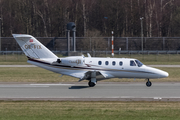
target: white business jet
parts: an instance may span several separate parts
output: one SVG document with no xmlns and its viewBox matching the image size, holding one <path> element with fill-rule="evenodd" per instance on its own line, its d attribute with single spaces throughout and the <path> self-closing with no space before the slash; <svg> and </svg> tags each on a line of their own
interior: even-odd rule
<svg viewBox="0 0 180 120">
<path fill-rule="evenodd" d="M 35 38 L 34 37 L 30 35 L 20 34 L 13 34 L 13 36 L 25 54 L 28 58 L 28 63 L 32 64 L 45 69 L 64 75 L 66 75 L 74 77 L 79 78 L 79 81 L 85 80 L 89 81 L 88 85 L 90 86 L 88 87 L 94 87 L 98 81 L 105 79 L 116 78 L 138 78 L 147 79 L 146 86 L 150 87 L 152 84 L 149 79 L 152 79 L 168 77 L 169 75 L 167 72 L 144 65 L 138 60 L 137 59 L 125 58 L 108 58 L 92 57 L 88 53 L 88 57 L 80 56 L 76 56 L 61 58 L 59 58 L 48 49 Z"/>
</svg>

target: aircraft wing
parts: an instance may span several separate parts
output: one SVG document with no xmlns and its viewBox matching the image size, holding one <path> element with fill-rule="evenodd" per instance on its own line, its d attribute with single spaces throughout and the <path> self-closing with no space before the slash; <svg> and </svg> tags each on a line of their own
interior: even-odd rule
<svg viewBox="0 0 180 120">
<path fill-rule="evenodd" d="M 85 72 L 74 72 L 67 75 L 69 75 L 73 77 L 80 78 L 81 79 L 85 78 L 86 74 L 86 70 Z"/>
<path fill-rule="evenodd" d="M 114 76 L 113 75 L 108 73 L 104 71 L 100 71 L 100 73 L 103 77 L 104 75 L 104 78 L 108 78 L 106 79 L 111 78 L 116 77 Z"/>
<path fill-rule="evenodd" d="M 95 71 L 88 71 L 83 73 L 82 72 L 76 73 L 72 73 L 71 76 L 80 78 L 79 82 L 85 80 L 91 80 L 91 73 Z M 113 78 L 114 76 L 108 73 L 101 71 L 96 71 L 96 79 L 99 80 Z"/>
</svg>

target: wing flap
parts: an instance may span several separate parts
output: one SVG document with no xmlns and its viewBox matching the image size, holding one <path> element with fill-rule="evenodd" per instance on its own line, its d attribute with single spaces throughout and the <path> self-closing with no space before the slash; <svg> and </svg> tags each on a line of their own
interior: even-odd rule
<svg viewBox="0 0 180 120">
<path fill-rule="evenodd" d="M 96 71 L 96 79 L 99 80 L 113 78 L 114 76 L 113 75 L 102 71 Z M 79 81 L 79 82 L 85 80 L 91 80 L 91 73 L 94 71 L 90 71 L 86 72 L 82 74 L 83 73 L 79 74 L 81 77 Z"/>
<path fill-rule="evenodd" d="M 73 73 L 75 72 L 68 74 L 68 75 L 76 78 L 79 78 L 79 82 L 85 80 L 91 80 L 91 75 L 93 71 L 86 71 L 84 72 L 77 72 Z M 103 71 L 96 71 L 96 79 L 99 80 L 113 78 L 114 76 L 110 74 Z M 66 74 L 67 75 L 67 73 L 63 73 Z"/>
<path fill-rule="evenodd" d="M 114 76 L 108 73 L 101 71 L 99 71 L 102 76 L 104 76 L 104 78 L 113 78 Z"/>
</svg>

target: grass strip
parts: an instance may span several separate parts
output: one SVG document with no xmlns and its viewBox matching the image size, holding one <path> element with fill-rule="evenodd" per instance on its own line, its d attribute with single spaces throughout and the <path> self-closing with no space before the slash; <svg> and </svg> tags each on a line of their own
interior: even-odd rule
<svg viewBox="0 0 180 120">
<path fill-rule="evenodd" d="M 0 82 L 29 82 L 42 83 L 46 83 L 65 82 L 78 82 L 78 80 L 79 79 L 64 75 L 63 77 L 60 77 L 61 75 L 38 67 L 36 68 L 15 68 L 11 67 L 13 68 L 0 68 Z M 168 78 L 156 79 L 151 79 L 152 82 L 180 82 L 180 68 L 158 68 L 168 72 L 169 73 L 169 77 Z M 145 80 L 143 79 L 136 79 L 135 81 L 132 79 L 124 79 L 115 78 L 111 79 L 104 80 L 102 81 L 111 82 L 142 82 Z"/>
<path fill-rule="evenodd" d="M 0 102 L 0 120 L 55 120 L 66 120 L 64 119 L 71 120 L 120 120 L 145 120 L 143 119 L 150 120 L 179 120 L 180 118 L 180 102 L 43 102 L 37 101 L 39 102 L 33 101 L 35 102 Z"/>
<path fill-rule="evenodd" d="M 173 65 L 180 64 L 180 55 L 178 54 L 148 54 L 150 55 L 146 54 L 121 54 L 119 55 L 115 54 L 114 58 L 134 58 L 139 60 L 145 64 L 148 65 L 164 65 L 162 64 Z M 6 54 L 4 55 L 0 55 L 0 65 L 13 65 L 17 64 L 20 65 L 25 64 L 29 64 L 25 61 L 27 61 L 27 57 L 23 54 L 10 54 L 6 55 Z M 111 57 L 111 55 L 110 54 L 106 56 L 106 55 L 102 54 L 104 55 L 99 55 L 99 57 Z M 65 57 L 67 56 L 58 55 L 57 56 L 61 57 Z"/>
</svg>

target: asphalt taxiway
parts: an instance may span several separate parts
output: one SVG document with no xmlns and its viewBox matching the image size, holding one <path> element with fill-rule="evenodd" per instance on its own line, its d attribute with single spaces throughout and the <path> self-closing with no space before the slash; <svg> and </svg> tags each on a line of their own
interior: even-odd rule
<svg viewBox="0 0 180 120">
<path fill-rule="evenodd" d="M 87 83 L 84 82 L 80 83 L 76 82 L 78 83 L 72 83 L 42 84 L 14 84 L 8 83 L 10 84 L 5 84 L 1 83 L 0 86 L 0 100 L 19 100 L 42 100 L 63 101 L 180 101 L 180 83 L 157 83 L 155 81 L 151 87 L 147 87 L 145 86 L 145 82 L 143 83 L 120 83 L 122 82 L 112 83 L 100 82 L 94 87 L 88 87 Z"/>
</svg>

